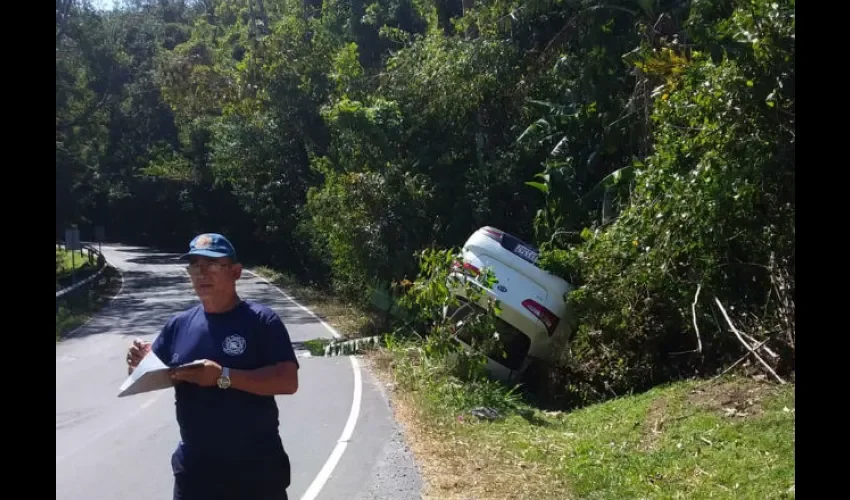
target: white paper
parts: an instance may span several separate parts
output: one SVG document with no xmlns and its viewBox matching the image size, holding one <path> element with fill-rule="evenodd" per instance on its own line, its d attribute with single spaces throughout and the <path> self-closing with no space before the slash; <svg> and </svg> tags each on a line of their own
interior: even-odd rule
<svg viewBox="0 0 850 500">
<path fill-rule="evenodd" d="M 161 361 L 153 352 L 149 352 L 125 381 L 120 388 L 118 397 L 124 397 L 136 394 L 165 389 L 173 386 L 174 384 L 169 374 L 170 368 Z M 186 364 L 180 365 L 180 368 L 203 364 L 203 360 L 198 360 Z"/>
</svg>

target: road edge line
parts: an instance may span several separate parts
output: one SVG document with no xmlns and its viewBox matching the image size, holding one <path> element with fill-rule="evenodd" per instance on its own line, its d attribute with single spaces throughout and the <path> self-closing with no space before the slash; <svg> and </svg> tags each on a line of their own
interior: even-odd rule
<svg viewBox="0 0 850 500">
<path fill-rule="evenodd" d="M 343 338 L 336 329 L 325 321 L 315 313 L 303 305 L 276 285 L 261 275 L 251 270 L 245 269 L 244 271 L 252 275 L 263 282 L 274 288 L 288 300 L 304 311 L 312 316 L 320 322 L 335 338 L 339 339 Z"/>
<path fill-rule="evenodd" d="M 328 458 L 306 491 L 299 500 L 314 500 L 330 478 L 333 471 L 342 457 L 353 434 L 359 416 L 362 399 L 362 373 L 360 364 L 354 355 L 349 356 L 354 377 L 352 404 L 348 418 L 338 441 Z M 334 328 L 309 309 L 290 296 L 279 287 L 264 277 L 253 271 L 245 269 L 246 272 L 275 289 L 288 300 L 315 318 L 337 339 L 343 338 Z"/>
</svg>

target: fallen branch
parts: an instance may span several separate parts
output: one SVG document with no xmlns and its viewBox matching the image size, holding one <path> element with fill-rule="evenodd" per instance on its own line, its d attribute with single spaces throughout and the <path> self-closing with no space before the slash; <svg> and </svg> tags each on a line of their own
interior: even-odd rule
<svg viewBox="0 0 850 500">
<path fill-rule="evenodd" d="M 781 384 L 785 384 L 786 382 L 765 362 L 763 358 L 756 353 L 753 347 L 746 342 L 741 334 L 732 322 L 721 302 L 715 296 L 715 301 L 724 317 L 728 325 L 740 342 L 774 377 Z"/>
<path fill-rule="evenodd" d="M 747 359 L 753 353 L 748 351 L 746 354 L 731 365 L 718 375 L 714 378 L 718 378 L 724 375 L 733 369 L 738 365 Z M 753 351 L 756 351 L 763 347 L 769 339 L 766 339 L 754 347 L 753 346 Z"/>
<path fill-rule="evenodd" d="M 670 354 L 672 356 L 694 353 L 702 353 L 702 345 L 700 333 L 697 322 L 696 312 L 695 308 L 698 301 L 699 296 L 701 289 L 701 284 L 699 284 L 696 291 L 695 295 L 694 300 L 691 307 L 692 311 L 692 319 L 695 330 L 697 341 L 697 347 L 695 350 L 679 352 L 675 352 Z"/>
<path fill-rule="evenodd" d="M 696 311 L 695 309 L 696 307 L 701 289 L 701 284 L 699 284 L 697 288 L 692 306 L 692 316 L 693 324 L 695 329 L 697 340 L 697 352 L 702 352 L 702 345 L 701 338 L 697 322 Z"/>
<path fill-rule="evenodd" d="M 750 335 L 746 334 L 745 332 L 741 332 L 741 335 L 754 344 L 758 342 L 755 338 Z M 777 360 L 778 356 L 775 352 L 770 349 L 766 347 L 764 347 L 764 351 L 773 358 Z"/>
</svg>

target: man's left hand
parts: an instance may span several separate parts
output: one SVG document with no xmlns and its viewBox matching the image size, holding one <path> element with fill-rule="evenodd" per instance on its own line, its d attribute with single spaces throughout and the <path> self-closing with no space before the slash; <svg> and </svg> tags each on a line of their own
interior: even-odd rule
<svg viewBox="0 0 850 500">
<path fill-rule="evenodd" d="M 198 365 L 189 367 L 172 369 L 171 374 L 172 380 L 193 383 L 205 387 L 209 387 L 216 386 L 218 379 L 222 373 L 222 367 L 217 363 L 213 361 L 204 359 L 202 365 Z"/>
</svg>

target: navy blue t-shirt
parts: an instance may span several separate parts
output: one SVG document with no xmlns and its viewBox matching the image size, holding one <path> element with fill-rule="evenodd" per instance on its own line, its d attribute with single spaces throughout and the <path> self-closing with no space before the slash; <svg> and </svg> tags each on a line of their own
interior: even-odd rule
<svg viewBox="0 0 850 500">
<path fill-rule="evenodd" d="M 268 366 L 283 361 L 297 361 L 288 331 L 279 316 L 268 307 L 251 301 L 242 301 L 237 307 L 225 313 L 206 313 L 200 305 L 171 317 L 152 345 L 152 351 L 167 365 L 174 366 L 200 359 L 211 359 L 224 367 L 247 370 Z M 261 396 L 231 388 L 203 387 L 184 381 L 175 385 L 175 398 L 177 421 L 180 429 L 181 441 L 175 454 L 176 462 L 175 467 L 182 468 L 185 462 L 209 457 L 217 461 L 251 459 L 264 452 L 279 449 L 279 411 L 273 396 Z"/>
</svg>

